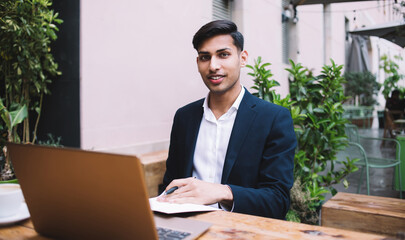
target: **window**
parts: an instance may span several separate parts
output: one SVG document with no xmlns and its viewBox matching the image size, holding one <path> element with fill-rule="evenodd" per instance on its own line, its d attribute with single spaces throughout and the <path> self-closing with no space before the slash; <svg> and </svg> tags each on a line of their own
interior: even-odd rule
<svg viewBox="0 0 405 240">
<path fill-rule="evenodd" d="M 231 0 L 213 0 L 213 20 L 232 20 L 232 13 L 231 9 L 232 5 Z"/>
</svg>

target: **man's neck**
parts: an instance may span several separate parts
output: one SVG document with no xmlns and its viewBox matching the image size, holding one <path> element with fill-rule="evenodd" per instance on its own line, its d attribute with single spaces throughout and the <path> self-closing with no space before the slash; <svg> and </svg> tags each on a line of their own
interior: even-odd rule
<svg viewBox="0 0 405 240">
<path fill-rule="evenodd" d="M 224 93 L 214 93 L 210 92 L 208 101 L 209 99 L 208 105 L 215 116 L 217 120 L 218 119 L 229 110 L 239 95 L 241 90 L 241 86 L 239 82 L 237 83 L 236 83 L 234 87 L 228 91 Z"/>
</svg>

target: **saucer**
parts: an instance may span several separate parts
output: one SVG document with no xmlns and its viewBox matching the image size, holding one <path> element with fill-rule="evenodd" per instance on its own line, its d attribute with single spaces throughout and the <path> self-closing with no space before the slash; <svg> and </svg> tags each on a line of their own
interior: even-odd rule
<svg viewBox="0 0 405 240">
<path fill-rule="evenodd" d="M 29 214 L 28 208 L 25 202 L 23 203 L 22 203 L 18 213 L 14 215 L 6 217 L 0 217 L 0 226 L 3 226 L 11 224 L 28 218 L 30 217 L 30 212 Z"/>
</svg>

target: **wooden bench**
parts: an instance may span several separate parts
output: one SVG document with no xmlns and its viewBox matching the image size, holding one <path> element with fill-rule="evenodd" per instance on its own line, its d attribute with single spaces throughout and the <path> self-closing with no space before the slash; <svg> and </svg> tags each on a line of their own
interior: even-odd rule
<svg viewBox="0 0 405 240">
<path fill-rule="evenodd" d="M 329 227 L 351 230 L 362 232 L 395 236 L 404 234 L 405 230 L 405 200 L 392 198 L 380 197 L 364 195 L 339 192 L 322 206 L 321 217 L 321 225 Z"/>
<path fill-rule="evenodd" d="M 168 156 L 168 152 L 166 149 L 165 151 L 161 151 L 144 154 L 137 156 L 140 160 L 142 164 L 144 171 L 145 180 L 148 192 L 150 197 L 154 197 L 158 195 L 158 187 L 163 181 L 163 177 L 166 170 L 166 161 Z"/>
</svg>

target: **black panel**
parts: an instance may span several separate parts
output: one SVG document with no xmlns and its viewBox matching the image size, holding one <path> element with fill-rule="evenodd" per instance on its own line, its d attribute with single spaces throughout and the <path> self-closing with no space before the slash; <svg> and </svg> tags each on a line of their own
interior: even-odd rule
<svg viewBox="0 0 405 240">
<path fill-rule="evenodd" d="M 38 140 L 46 140 L 48 132 L 57 137 L 62 137 L 61 144 L 65 146 L 76 147 L 80 147 L 80 65 L 79 61 L 80 57 L 79 44 L 80 38 L 80 0 L 54 0 L 52 7 L 56 12 L 59 12 L 59 16 L 64 22 L 58 26 L 60 30 L 57 34 L 58 38 L 52 45 L 52 51 L 56 61 L 59 65 L 59 70 L 62 71 L 62 75 L 53 78 L 53 83 L 50 85 L 51 95 L 45 96 L 43 106 L 43 114 L 41 117 L 38 132 Z"/>
</svg>

